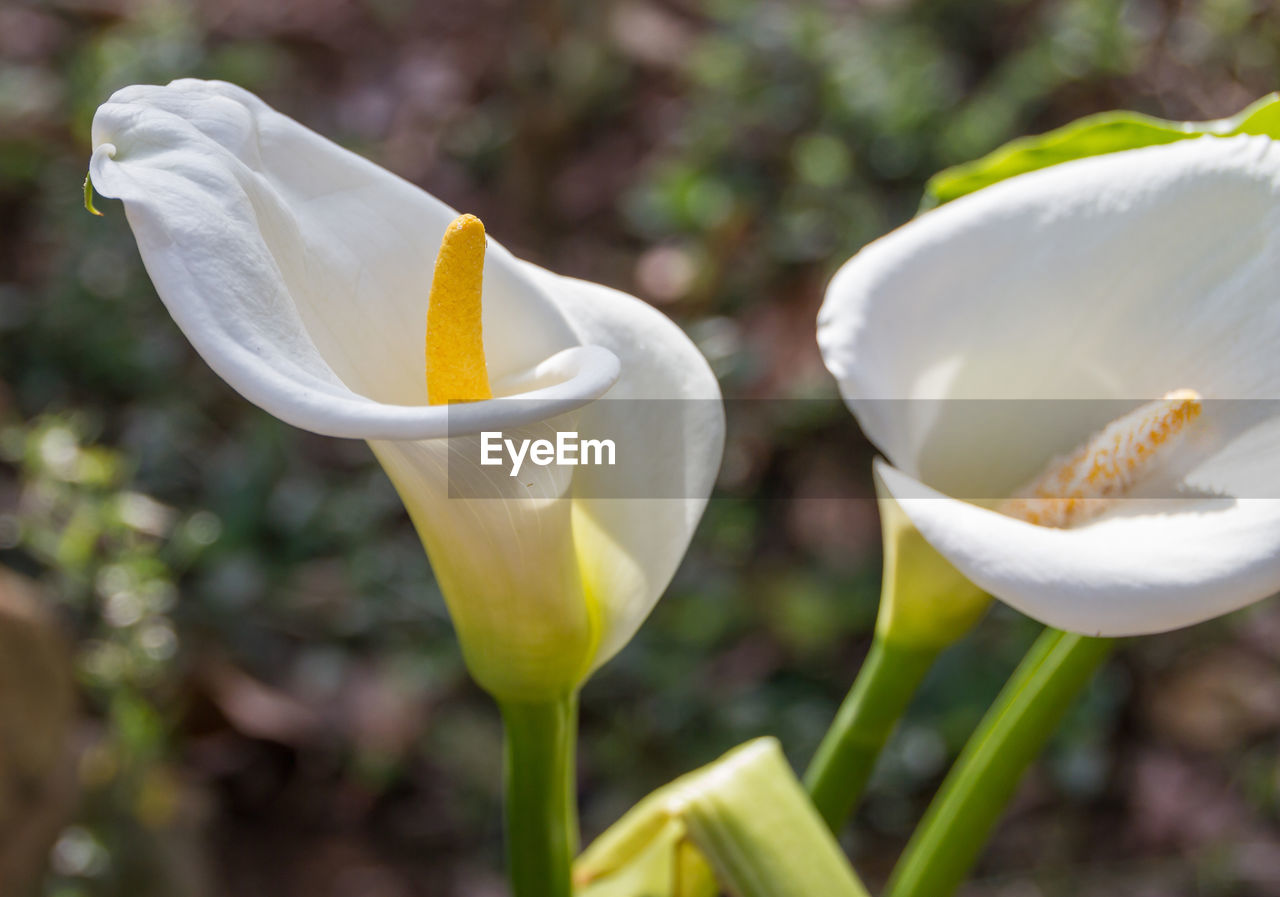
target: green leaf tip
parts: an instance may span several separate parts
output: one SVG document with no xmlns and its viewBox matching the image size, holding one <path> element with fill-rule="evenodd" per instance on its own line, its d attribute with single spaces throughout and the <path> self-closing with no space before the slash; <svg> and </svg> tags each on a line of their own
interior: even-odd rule
<svg viewBox="0 0 1280 897">
<path fill-rule="evenodd" d="M 920 208 L 922 212 L 1011 177 L 1077 159 L 1204 136 L 1254 135 L 1280 139 L 1280 93 L 1270 93 L 1232 117 L 1200 122 L 1166 120 L 1134 112 L 1113 111 L 1094 114 L 1040 135 L 1016 138 L 977 160 L 944 169 L 927 182 Z"/>
<path fill-rule="evenodd" d="M 1280 139 L 1280 92 L 1272 92 L 1259 99 L 1232 118 L 1221 120 L 1230 127 L 1226 132 L 1230 135 L 1239 134 L 1265 136 L 1275 139 Z"/>
<path fill-rule="evenodd" d="M 87 211 L 96 216 L 102 217 L 103 213 L 96 209 L 93 202 L 93 187 L 90 174 L 86 173 L 83 186 L 84 192 L 84 206 Z"/>
</svg>

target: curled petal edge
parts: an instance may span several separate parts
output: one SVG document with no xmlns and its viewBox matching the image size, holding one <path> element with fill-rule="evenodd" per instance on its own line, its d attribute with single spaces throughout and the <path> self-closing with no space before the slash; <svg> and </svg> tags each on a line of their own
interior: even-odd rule
<svg viewBox="0 0 1280 897">
<path fill-rule="evenodd" d="M 1158 633 L 1193 625 L 1250 605 L 1280 589 L 1280 499 L 1156 499 L 1160 508 L 1148 507 L 1143 500 L 1131 499 L 1132 506 L 1076 529 L 1051 529 L 1026 523 L 973 504 L 948 497 L 879 459 L 874 472 L 927 542 L 978 587 L 1044 624 L 1085 635 L 1116 637 Z"/>
</svg>

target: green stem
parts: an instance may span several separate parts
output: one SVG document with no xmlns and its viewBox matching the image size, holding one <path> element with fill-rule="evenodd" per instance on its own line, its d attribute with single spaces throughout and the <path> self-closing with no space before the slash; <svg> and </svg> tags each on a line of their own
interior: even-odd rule
<svg viewBox="0 0 1280 897">
<path fill-rule="evenodd" d="M 889 897 L 948 897 L 968 874 L 1028 766 L 1035 759 L 1065 713 L 1111 651 L 1115 642 L 1046 629 L 1029 651 L 972 736 L 944 782 L 894 870 L 885 893 Z"/>
<path fill-rule="evenodd" d="M 803 780 L 817 809 L 832 830 L 839 833 L 852 814 L 889 736 L 906 709 L 920 682 L 940 652 L 937 648 L 908 647 L 889 642 L 877 636 L 848 694 L 810 764 Z"/>
<path fill-rule="evenodd" d="M 505 729 L 505 812 L 508 870 L 514 897 L 571 897 L 571 861 L 578 848 L 575 769 L 575 745 L 577 718 L 577 694 L 546 703 L 500 703 Z"/>
</svg>

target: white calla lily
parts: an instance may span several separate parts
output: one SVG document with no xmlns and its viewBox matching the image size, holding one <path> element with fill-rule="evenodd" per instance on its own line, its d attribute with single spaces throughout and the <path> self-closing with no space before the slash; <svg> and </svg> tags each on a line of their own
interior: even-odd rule
<svg viewBox="0 0 1280 897">
<path fill-rule="evenodd" d="M 1116 636 L 1161 631 L 1193 624 L 1267 597 L 1280 588 L 1280 423 L 1268 403 L 1280 394 L 1280 145 L 1264 137 L 1201 138 L 1070 162 L 1003 181 L 929 212 L 863 249 L 833 279 L 819 318 L 819 344 L 846 400 L 868 436 L 888 459 L 876 464 L 876 478 L 932 547 L 979 587 L 1047 624 L 1081 633 Z M 1156 484 L 1132 493 L 1097 517 L 1065 528 L 1040 527 L 965 499 L 1008 497 L 1056 458 L 1082 445 L 1124 411 L 1180 389 L 1203 396 L 1203 413 L 1157 465 Z"/>
<path fill-rule="evenodd" d="M 177 324 L 213 369 L 246 398 L 290 424 L 322 434 L 367 439 L 393 481 L 426 544 L 473 673 L 484 687 L 506 700 L 537 701 L 571 690 L 629 639 L 669 583 L 698 522 L 720 462 L 724 426 L 718 386 L 705 360 L 675 324 L 641 301 L 612 289 L 546 272 L 490 242 L 483 263 L 483 351 L 495 399 L 462 404 L 430 405 L 423 363 L 428 288 L 441 237 L 457 212 L 406 181 L 328 141 L 231 84 L 181 79 L 168 85 L 125 87 L 100 107 L 93 122 L 92 184 L 104 196 L 121 199 L 151 278 Z M 617 471 L 530 467 L 518 480 L 449 463 L 451 448 L 483 431 L 543 433 L 570 426 L 584 437 L 608 434 L 641 459 Z M 458 478 L 479 477 L 497 498 L 457 497 Z M 663 399 L 664 414 L 638 412 L 636 399 Z"/>
</svg>

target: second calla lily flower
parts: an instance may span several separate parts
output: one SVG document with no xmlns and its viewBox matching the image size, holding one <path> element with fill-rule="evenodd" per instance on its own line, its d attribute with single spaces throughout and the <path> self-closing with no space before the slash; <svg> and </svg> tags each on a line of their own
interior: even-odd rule
<svg viewBox="0 0 1280 897">
<path fill-rule="evenodd" d="M 523 263 L 482 236 L 463 255 L 483 271 L 483 310 L 462 308 L 439 331 L 460 342 L 458 361 L 485 371 L 494 398 L 458 404 L 431 404 L 423 353 L 434 258 L 457 212 L 398 177 L 320 137 L 242 89 L 223 82 L 184 81 L 122 89 L 98 110 L 93 126 L 92 183 L 102 195 L 121 199 L 153 282 L 176 322 L 211 367 L 246 398 L 291 424 L 326 435 L 367 439 L 402 497 L 431 557 L 473 676 L 504 701 L 540 701 L 572 690 L 627 642 L 665 589 L 693 534 L 720 463 L 724 425 L 716 380 L 696 348 L 670 320 L 632 296 Z M 486 431 L 550 435 L 567 427 L 586 437 L 608 436 L 634 460 L 618 470 L 526 466 L 520 477 L 471 474 L 484 482 L 491 497 L 457 496 L 468 465 L 449 462 L 456 443 Z M 449 372 L 433 371 L 432 383 L 449 392 Z M 436 364 L 451 362 L 449 345 L 434 350 Z"/>
<path fill-rule="evenodd" d="M 1268 596 L 1280 587 L 1280 277 L 1280 144 L 1264 137 L 1202 138 L 1075 161 L 1010 179 L 933 210 L 865 248 L 837 273 L 819 317 L 819 340 L 825 359 L 864 430 L 889 460 L 875 468 L 884 497 L 897 503 L 929 544 L 979 587 L 1045 623 L 1084 634 L 1117 636 L 1161 631 L 1196 623 Z M 1015 495 L 1056 494 L 1074 501 L 1029 506 Z"/>
</svg>

